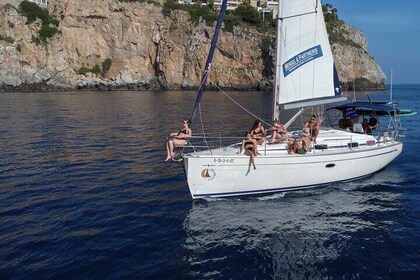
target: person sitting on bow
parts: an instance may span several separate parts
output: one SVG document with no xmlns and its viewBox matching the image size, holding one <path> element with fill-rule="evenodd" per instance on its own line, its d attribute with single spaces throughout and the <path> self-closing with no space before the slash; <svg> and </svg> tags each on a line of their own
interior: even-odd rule
<svg viewBox="0 0 420 280">
<path fill-rule="evenodd" d="M 259 120 L 255 120 L 255 121 L 249 133 L 251 134 L 252 138 L 256 140 L 259 145 L 263 143 L 264 143 L 264 137 L 266 133 L 266 132 L 263 126 L 262 127 L 262 122 Z"/>
<path fill-rule="evenodd" d="M 167 140 L 166 146 L 167 154 L 167 158 L 164 160 L 167 161 L 170 159 L 174 159 L 174 148 L 177 147 L 182 147 L 186 145 L 187 143 L 187 138 L 191 137 L 192 135 L 192 131 L 189 127 L 189 124 L 192 122 L 188 119 L 184 119 L 182 123 L 184 127 L 177 132 L 172 132 L 169 136 L 174 137 L 168 141 Z"/>
</svg>

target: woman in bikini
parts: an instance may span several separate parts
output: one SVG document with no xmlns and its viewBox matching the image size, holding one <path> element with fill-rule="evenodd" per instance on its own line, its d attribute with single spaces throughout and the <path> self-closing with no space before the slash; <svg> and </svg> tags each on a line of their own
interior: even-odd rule
<svg viewBox="0 0 420 280">
<path fill-rule="evenodd" d="M 251 134 L 252 138 L 254 138 L 260 146 L 264 141 L 264 137 L 266 133 L 266 132 L 263 126 L 262 127 L 262 122 L 259 120 L 255 120 L 255 121 L 249 133 Z"/>
<path fill-rule="evenodd" d="M 187 143 L 187 138 L 192 136 L 192 131 L 189 127 L 189 124 L 192 122 L 188 119 L 184 119 L 182 123 L 183 123 L 183 128 L 177 132 L 171 133 L 170 136 L 174 137 L 166 143 L 167 154 L 167 158 L 164 160 L 167 161 L 170 159 L 173 159 L 174 155 L 174 147 L 182 147 L 186 145 Z"/>
<path fill-rule="evenodd" d="M 247 133 L 246 135 L 246 139 L 242 141 L 242 145 L 240 149 L 240 154 L 244 151 L 245 151 L 244 154 L 250 156 L 250 159 L 254 169 L 256 169 L 254 158 L 258 155 L 257 148 L 257 141 L 254 139 L 252 137 L 250 133 Z"/>
</svg>

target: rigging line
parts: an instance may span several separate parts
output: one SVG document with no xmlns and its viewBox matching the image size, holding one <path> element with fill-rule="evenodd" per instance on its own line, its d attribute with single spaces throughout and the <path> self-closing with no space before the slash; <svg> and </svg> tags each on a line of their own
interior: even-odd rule
<svg viewBox="0 0 420 280">
<path fill-rule="evenodd" d="M 207 141 L 207 139 L 204 128 L 202 114 L 201 107 L 201 103 L 198 105 L 200 120 L 203 136 L 203 140 L 204 138 L 205 143 L 211 154 L 212 154 L 211 147 L 210 149 L 209 145 Z"/>
<path fill-rule="evenodd" d="M 203 74 L 204 77 L 201 82 L 199 88 L 200 91 L 201 89 L 205 84 L 211 68 L 211 64 L 210 62 L 208 70 L 205 70 Z"/>
<path fill-rule="evenodd" d="M 268 123 L 259 117 L 254 114 L 249 110 L 247 109 L 236 101 L 231 97 L 224 91 L 217 86 L 219 85 L 215 85 L 216 87 L 217 88 L 227 97 L 234 103 L 246 112 L 260 121 L 265 124 L 271 127 L 272 127 L 272 125 Z"/>
<path fill-rule="evenodd" d="M 306 15 L 308 15 L 316 13 L 316 9 L 315 11 L 308 12 L 294 15 L 283 17 L 279 17 L 278 20 L 279 18 L 282 22 L 284 19 L 295 18 L 293 17 L 298 17 Z"/>
</svg>

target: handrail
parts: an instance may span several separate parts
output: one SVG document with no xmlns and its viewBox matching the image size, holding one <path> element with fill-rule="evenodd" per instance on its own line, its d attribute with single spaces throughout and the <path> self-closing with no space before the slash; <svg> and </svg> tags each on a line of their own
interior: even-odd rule
<svg viewBox="0 0 420 280">
<path fill-rule="evenodd" d="M 183 149 L 187 148 L 191 148 L 195 151 L 203 151 L 207 150 L 212 154 L 212 149 L 219 148 L 226 148 L 230 146 L 239 145 L 244 138 L 243 136 L 223 136 L 221 131 L 216 133 L 207 133 L 206 135 L 196 134 L 187 138 L 186 140 L 188 144 L 182 147 Z M 400 141 L 397 139 L 404 137 L 404 133 L 405 129 L 400 128 L 400 125 L 397 121 L 391 129 L 384 130 L 384 126 L 380 126 L 372 136 L 376 139 L 375 141 L 377 145 L 381 145 L 382 142 L 393 141 Z M 346 136 L 336 137 L 328 140 L 341 142 L 340 146 L 343 147 L 339 149 L 346 149 L 353 150 L 354 135 L 350 135 Z M 268 147 L 268 142 L 270 138 L 270 134 L 264 137 L 266 140 L 262 146 L 260 146 L 260 152 L 266 155 L 270 150 Z M 308 152 L 316 153 L 316 148 L 315 150 L 316 143 L 311 142 Z M 299 130 L 294 131 L 290 131 L 289 134 L 296 136 L 295 132 L 299 132 Z M 172 139 L 173 138 L 167 135 L 166 140 Z M 346 145 L 342 144 L 346 141 Z M 328 141 L 324 142 L 328 144 Z M 386 137 L 391 137 L 391 139 Z"/>
</svg>

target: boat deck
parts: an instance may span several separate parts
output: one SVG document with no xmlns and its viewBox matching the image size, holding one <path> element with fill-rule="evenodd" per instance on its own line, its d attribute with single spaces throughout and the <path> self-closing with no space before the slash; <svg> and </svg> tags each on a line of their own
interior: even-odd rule
<svg viewBox="0 0 420 280">
<path fill-rule="evenodd" d="M 317 139 L 317 143 L 312 143 L 308 152 L 304 155 L 296 155 L 299 156 L 307 156 L 320 153 L 327 154 L 341 152 L 363 150 L 371 148 L 373 149 L 382 144 L 384 139 L 379 140 L 375 137 L 371 135 L 353 133 L 348 131 L 333 129 L 321 129 Z M 192 157 L 210 156 L 227 157 L 244 156 L 239 154 L 241 143 L 236 143 L 225 147 L 188 153 L 185 155 Z M 295 156 L 295 154 L 289 155 L 287 151 L 287 142 L 282 142 L 274 144 L 269 144 L 271 137 L 267 135 L 265 143 L 258 145 L 258 150 L 259 156 Z M 299 138 L 300 131 L 295 131 L 288 134 L 289 137 L 295 138 Z"/>
</svg>

